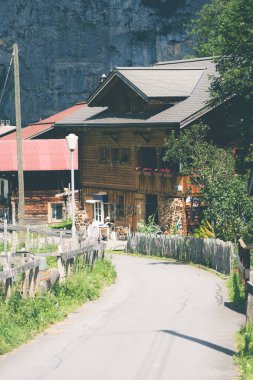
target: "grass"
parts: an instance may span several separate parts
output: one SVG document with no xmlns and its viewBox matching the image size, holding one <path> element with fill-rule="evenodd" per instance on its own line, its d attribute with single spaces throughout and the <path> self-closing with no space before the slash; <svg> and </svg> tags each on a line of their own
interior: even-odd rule
<svg viewBox="0 0 253 380">
<path fill-rule="evenodd" d="M 14 291 L 9 299 L 6 303 L 0 299 L 0 354 L 6 353 L 35 336 L 38 333 L 42 332 L 50 325 L 64 318 L 68 313 L 87 301 L 96 299 L 101 293 L 104 286 L 113 283 L 116 277 L 115 269 L 110 260 L 106 259 L 97 261 L 92 269 L 84 266 L 77 272 L 68 277 L 64 284 L 58 284 L 50 291 L 43 294 L 38 294 L 33 298 L 22 298 L 19 291 Z"/>
<path fill-rule="evenodd" d="M 240 331 L 237 335 L 238 351 L 238 353 L 235 360 L 240 369 L 241 376 L 241 380 L 252 380 L 253 378 L 253 323 L 252 323 L 242 327 Z"/>
<path fill-rule="evenodd" d="M 245 304 L 245 290 L 238 272 L 231 272 L 227 280 L 227 284 L 229 299 L 234 305 L 240 305 Z"/>
</svg>

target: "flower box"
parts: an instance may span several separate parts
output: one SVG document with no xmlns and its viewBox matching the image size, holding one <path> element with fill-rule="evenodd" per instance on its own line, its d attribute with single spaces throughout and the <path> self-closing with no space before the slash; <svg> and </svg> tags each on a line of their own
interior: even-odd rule
<svg viewBox="0 0 253 380">
<path fill-rule="evenodd" d="M 144 176 L 151 176 L 152 174 L 152 172 L 144 172 L 146 171 L 143 172 Z"/>
</svg>

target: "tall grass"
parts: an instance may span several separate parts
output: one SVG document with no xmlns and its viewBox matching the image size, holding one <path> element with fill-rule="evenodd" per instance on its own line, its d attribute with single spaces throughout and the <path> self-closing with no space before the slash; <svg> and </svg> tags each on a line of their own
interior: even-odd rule
<svg viewBox="0 0 253 380">
<path fill-rule="evenodd" d="M 9 351 L 30 339 L 37 333 L 41 332 L 51 324 L 64 318 L 67 314 L 78 306 L 87 301 L 95 299 L 99 296 L 104 285 L 112 284 L 116 277 L 115 269 L 110 260 L 105 259 L 96 262 L 92 269 L 84 265 L 79 272 L 74 273 L 68 278 L 64 284 L 58 284 L 50 291 L 44 294 L 38 294 L 33 298 L 27 299 L 22 297 L 18 291 L 14 291 L 7 302 L 0 300 L 0 355 Z"/>
<path fill-rule="evenodd" d="M 239 351 L 236 358 L 236 361 L 239 366 L 241 374 L 241 379 L 244 380 L 252 380 L 253 378 L 253 325 L 252 323 L 242 327 L 240 331 L 237 336 L 238 347 L 238 351 Z"/>
</svg>

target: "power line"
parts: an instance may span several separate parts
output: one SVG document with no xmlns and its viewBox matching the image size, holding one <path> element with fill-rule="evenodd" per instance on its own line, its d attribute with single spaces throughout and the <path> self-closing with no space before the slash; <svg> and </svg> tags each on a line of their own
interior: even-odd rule
<svg viewBox="0 0 253 380">
<path fill-rule="evenodd" d="M 8 79 L 9 75 L 13 60 L 13 54 L 12 54 L 8 70 L 5 81 L 1 95 L 0 100 L 0 106 L 2 101 L 2 100 L 6 86 Z"/>
</svg>

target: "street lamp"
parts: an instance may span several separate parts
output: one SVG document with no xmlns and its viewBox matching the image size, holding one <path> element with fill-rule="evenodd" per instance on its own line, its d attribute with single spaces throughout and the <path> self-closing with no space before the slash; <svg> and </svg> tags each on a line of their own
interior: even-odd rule
<svg viewBox="0 0 253 380">
<path fill-rule="evenodd" d="M 67 136 L 66 137 L 67 144 L 70 151 L 71 163 L 71 185 L 72 205 L 72 239 L 76 241 L 76 235 L 75 216 L 75 201 L 74 190 L 75 186 L 74 181 L 74 150 L 76 149 L 78 138 L 79 137 L 72 133 Z"/>
</svg>

